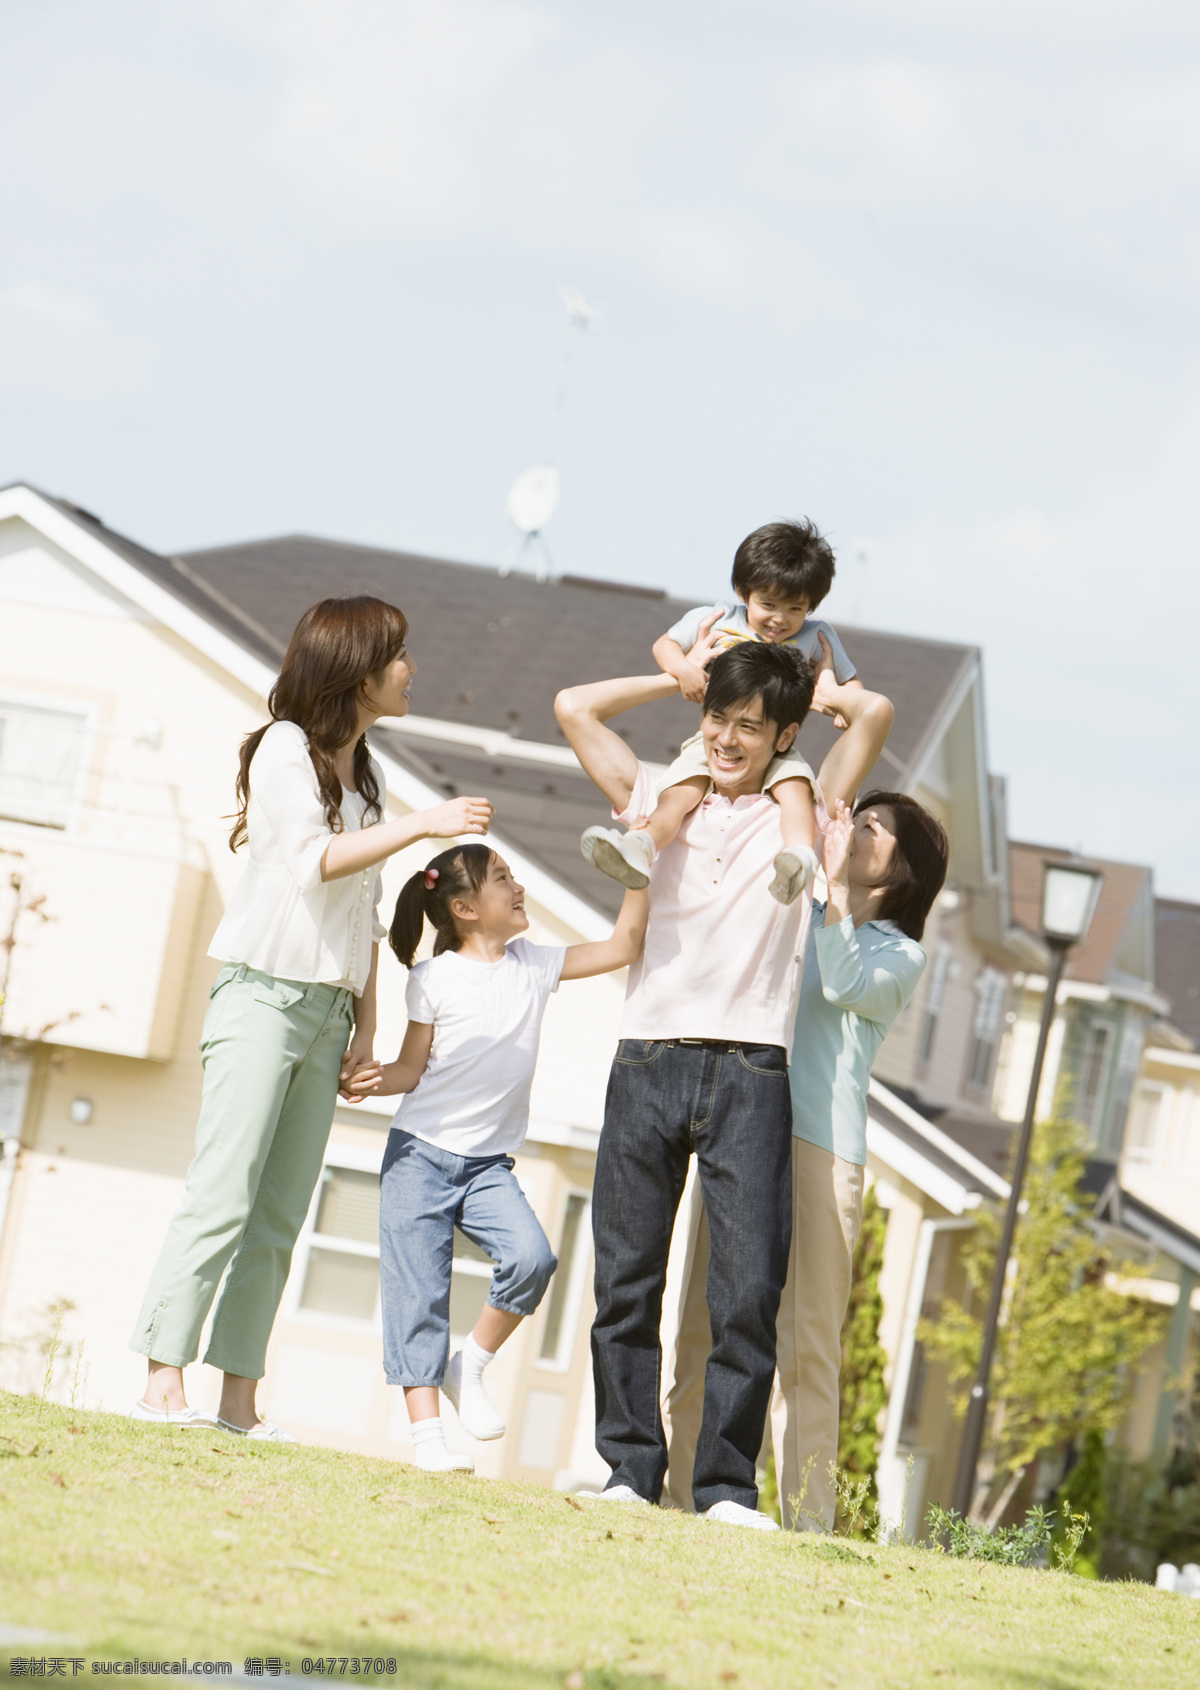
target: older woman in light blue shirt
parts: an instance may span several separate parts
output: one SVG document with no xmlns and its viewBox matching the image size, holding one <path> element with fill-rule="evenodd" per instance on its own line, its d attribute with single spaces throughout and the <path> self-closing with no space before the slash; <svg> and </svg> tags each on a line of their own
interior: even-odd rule
<svg viewBox="0 0 1200 1690">
<path fill-rule="evenodd" d="M 947 840 L 938 821 L 907 795 L 876 792 L 860 801 L 853 815 L 839 802 L 823 844 L 828 901 L 815 905 L 796 1021 L 790 1076 L 793 1112 L 793 1234 L 788 1278 L 777 1319 L 777 1374 L 771 1409 L 771 1429 L 784 1524 L 832 1526 L 836 1499 L 829 1471 L 838 1447 L 841 1334 L 851 1287 L 853 1253 L 861 1226 L 869 1077 L 874 1058 L 888 1030 L 914 993 L 927 959 L 918 939 L 947 872 Z M 799 1519 L 791 1502 L 804 1491 Z"/>
</svg>

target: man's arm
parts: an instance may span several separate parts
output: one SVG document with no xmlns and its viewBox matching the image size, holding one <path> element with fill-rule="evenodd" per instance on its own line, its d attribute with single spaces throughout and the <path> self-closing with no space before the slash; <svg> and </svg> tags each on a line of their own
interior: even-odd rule
<svg viewBox="0 0 1200 1690">
<path fill-rule="evenodd" d="M 894 718 L 894 708 L 887 698 L 851 683 L 839 685 L 834 678 L 827 642 L 822 638 L 823 661 L 818 668 L 813 709 L 845 721 L 846 727 L 823 761 L 818 778 L 827 810 L 832 816 L 839 800 L 851 806 L 864 777 L 877 761 L 889 734 Z"/>
<path fill-rule="evenodd" d="M 619 813 L 628 806 L 637 776 L 638 757 L 619 735 L 604 725 L 607 719 L 634 706 L 676 694 L 680 688 L 673 675 L 661 674 L 650 677 L 622 678 L 570 688 L 556 695 L 555 714 L 582 767 Z"/>
</svg>

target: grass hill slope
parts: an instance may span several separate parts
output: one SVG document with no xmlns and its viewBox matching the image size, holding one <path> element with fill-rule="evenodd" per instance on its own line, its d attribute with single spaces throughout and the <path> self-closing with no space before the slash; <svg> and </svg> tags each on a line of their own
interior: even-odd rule
<svg viewBox="0 0 1200 1690">
<path fill-rule="evenodd" d="M 429 1477 L 406 1465 L 301 1446 L 254 1445 L 212 1433 L 166 1432 L 0 1393 L 0 1658 L 72 1656 L 92 1660 L 229 1659 L 240 1676 L 248 1658 L 272 1659 L 314 1679 L 376 1676 L 370 1662 L 396 1663 L 392 1684 L 428 1690 L 693 1690 L 958 1686 L 1022 1690 L 1156 1689 L 1200 1682 L 1200 1604 L 1141 1585 L 1102 1585 L 1056 1573 L 983 1566 L 902 1545 L 882 1550 L 824 1537 L 751 1533 L 663 1510 L 576 1501 L 549 1490 L 459 1476 Z"/>
</svg>

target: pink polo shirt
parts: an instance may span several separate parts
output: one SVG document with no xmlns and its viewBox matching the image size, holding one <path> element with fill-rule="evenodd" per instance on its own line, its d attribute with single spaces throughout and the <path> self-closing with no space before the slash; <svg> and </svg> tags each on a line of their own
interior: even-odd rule
<svg viewBox="0 0 1200 1690">
<path fill-rule="evenodd" d="M 642 957 L 630 969 L 620 1037 L 634 1039 L 709 1038 L 778 1045 L 790 1051 L 812 905 L 811 885 L 790 907 L 779 904 L 769 893 L 774 858 L 782 847 L 778 806 L 763 793 L 729 800 L 711 792 L 685 820 L 676 838 L 658 854 L 650 874 L 648 927 Z M 629 805 L 616 819 L 625 822 L 650 812 L 656 803 L 653 776 L 641 763 Z"/>
</svg>

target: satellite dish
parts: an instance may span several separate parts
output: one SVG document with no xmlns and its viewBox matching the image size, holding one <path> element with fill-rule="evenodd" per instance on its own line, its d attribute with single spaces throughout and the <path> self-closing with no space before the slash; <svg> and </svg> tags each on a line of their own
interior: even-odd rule
<svg viewBox="0 0 1200 1690">
<path fill-rule="evenodd" d="M 521 474 L 513 484 L 508 495 L 506 510 L 511 521 L 521 534 L 530 535 L 539 533 L 550 519 L 557 506 L 560 492 L 559 473 L 555 467 L 543 465 L 532 467 Z"/>
</svg>

